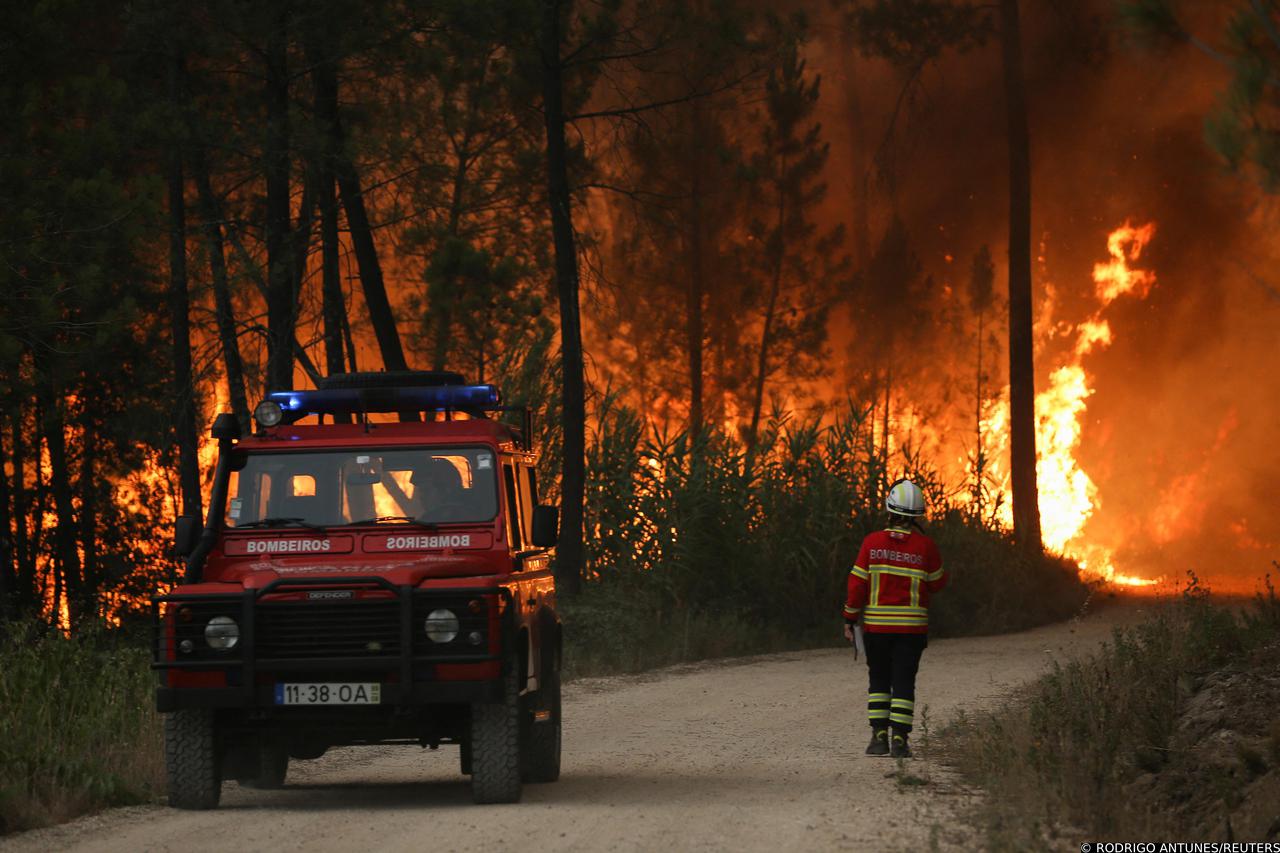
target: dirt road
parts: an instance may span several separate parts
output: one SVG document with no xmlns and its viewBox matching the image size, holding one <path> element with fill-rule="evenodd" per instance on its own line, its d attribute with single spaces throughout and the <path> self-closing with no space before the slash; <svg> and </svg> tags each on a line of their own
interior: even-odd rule
<svg viewBox="0 0 1280 853">
<path fill-rule="evenodd" d="M 527 787 L 521 805 L 475 807 L 453 749 L 430 752 L 408 747 L 336 749 L 315 762 L 295 762 L 283 791 L 254 791 L 226 782 L 222 808 L 212 813 L 180 812 L 156 805 L 118 809 L 60 826 L 0 840 L 0 851 L 378 850 L 897 850 L 965 846 L 954 816 L 967 800 L 928 757 L 909 761 L 910 774 L 931 780 L 924 786 L 900 785 L 892 761 L 862 755 L 868 735 L 864 718 L 865 666 L 846 649 L 778 655 L 665 670 L 647 676 L 579 681 L 566 689 L 564 771 L 557 784 Z M 1140 616 L 1141 604 L 1110 607 L 1083 619 L 1014 635 L 933 641 L 924 657 L 916 702 L 935 731 L 960 708 L 997 704 L 1009 689 L 1043 671 L 1047 665 L 1093 647 L 1118 623 Z"/>
</svg>

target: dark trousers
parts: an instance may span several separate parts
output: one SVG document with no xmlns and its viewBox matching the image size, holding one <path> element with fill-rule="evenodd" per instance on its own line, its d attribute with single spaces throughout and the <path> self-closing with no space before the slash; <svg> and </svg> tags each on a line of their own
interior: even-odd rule
<svg viewBox="0 0 1280 853">
<path fill-rule="evenodd" d="M 921 656 L 927 644 L 927 635 L 920 634 L 864 632 L 864 642 L 869 673 L 868 718 L 874 731 L 892 726 L 893 730 L 904 734 L 911 731 L 914 711 L 915 681 Z"/>
</svg>

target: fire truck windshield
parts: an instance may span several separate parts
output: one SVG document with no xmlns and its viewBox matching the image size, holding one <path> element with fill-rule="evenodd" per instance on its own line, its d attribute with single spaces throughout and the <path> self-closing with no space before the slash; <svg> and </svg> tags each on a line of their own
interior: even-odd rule
<svg viewBox="0 0 1280 853">
<path fill-rule="evenodd" d="M 250 453 L 242 469 L 232 472 L 226 522 L 229 527 L 320 526 L 383 522 L 460 523 L 492 521 L 497 512 L 496 462 L 493 450 L 475 447 L 432 447 L 424 448 L 368 449 Z"/>
</svg>

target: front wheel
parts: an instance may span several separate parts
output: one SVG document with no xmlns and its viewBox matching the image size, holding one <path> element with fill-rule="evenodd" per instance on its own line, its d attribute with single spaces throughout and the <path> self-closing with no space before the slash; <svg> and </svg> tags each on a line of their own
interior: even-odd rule
<svg viewBox="0 0 1280 853">
<path fill-rule="evenodd" d="M 518 802 L 521 795 L 520 751 L 521 707 L 518 678 L 519 666 L 517 660 L 508 660 L 504 666 L 502 699 L 498 702 L 474 704 L 471 708 L 470 743 L 471 783 L 474 801 L 481 804 Z"/>
<path fill-rule="evenodd" d="M 543 674 L 543 681 L 523 717 L 527 729 L 522 752 L 522 777 L 526 783 L 548 783 L 557 781 L 560 775 L 562 734 L 561 715 L 561 682 L 559 661 L 555 660 Z"/>
<path fill-rule="evenodd" d="M 164 720 L 164 734 L 169 804 L 176 809 L 207 810 L 218 807 L 221 790 L 221 775 L 218 763 L 215 720 L 212 710 L 189 709 L 169 713 Z"/>
</svg>

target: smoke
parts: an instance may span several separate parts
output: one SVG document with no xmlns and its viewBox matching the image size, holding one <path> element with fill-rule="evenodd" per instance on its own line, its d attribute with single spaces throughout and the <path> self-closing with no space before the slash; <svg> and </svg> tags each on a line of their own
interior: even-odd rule
<svg viewBox="0 0 1280 853">
<path fill-rule="evenodd" d="M 1138 265 L 1157 279 L 1147 295 L 1122 296 L 1103 310 L 1113 340 L 1082 359 L 1092 384 L 1075 457 L 1097 486 L 1094 511 L 1085 528 L 1086 538 L 1114 551 L 1117 567 L 1129 574 L 1177 578 L 1192 569 L 1219 588 L 1251 589 L 1280 553 L 1280 518 L 1272 492 L 1280 470 L 1280 445 L 1275 442 L 1277 342 L 1280 314 L 1279 281 L 1266 282 L 1279 250 L 1272 207 L 1246 176 L 1229 174 L 1203 140 L 1203 120 L 1227 82 L 1223 70 L 1191 48 L 1152 53 L 1129 43 L 1116 28 L 1107 2 L 1060 4 L 1030 0 L 1022 4 L 1033 163 L 1033 229 L 1041 246 L 1036 270 L 1039 390 L 1076 340 L 1064 331 L 1091 317 L 1100 307 L 1091 275 L 1094 264 L 1108 260 L 1107 234 L 1126 221 L 1157 223 L 1157 232 Z M 865 215 L 872 249 L 895 214 L 905 223 L 924 269 L 941 283 L 937 301 L 962 300 L 974 251 L 990 244 L 999 294 L 1006 279 L 1007 185 L 1003 85 L 997 44 L 939 60 L 904 97 L 902 74 L 885 63 L 860 57 L 850 62 L 838 19 L 828 16 L 812 49 L 811 67 L 823 76 L 823 125 L 831 144 L 829 216 L 855 225 Z M 965 388 L 954 388 L 950 405 L 919 402 L 938 415 L 939 452 L 952 464 L 972 427 L 972 405 L 964 405 Z M 937 334 L 925 355 L 939 365 L 975 362 L 964 334 Z M 845 315 L 831 325 L 837 357 L 856 330 L 856 319 Z M 923 377 L 913 386 L 921 396 L 943 394 L 933 377 Z M 1003 384 L 1006 368 L 1000 351 L 991 379 Z M 912 305 L 897 310 L 894 324 L 911 323 Z M 842 375 L 856 375 L 858 365 L 844 364 Z M 894 134 L 886 128 L 900 102 Z M 932 315 L 949 309 L 937 304 L 926 307 Z"/>
</svg>

